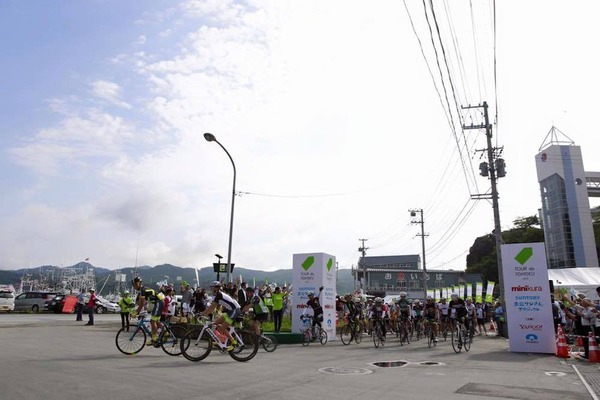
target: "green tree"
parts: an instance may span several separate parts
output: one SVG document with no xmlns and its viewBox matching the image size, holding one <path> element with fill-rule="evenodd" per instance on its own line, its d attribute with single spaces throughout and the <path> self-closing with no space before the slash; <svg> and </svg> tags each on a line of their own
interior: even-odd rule
<svg viewBox="0 0 600 400">
<path fill-rule="evenodd" d="M 466 273 L 480 273 L 483 279 L 488 281 L 498 282 L 498 276 L 497 257 L 495 239 L 493 234 L 477 237 L 467 256 L 467 260 Z M 513 221 L 514 228 L 502 232 L 502 237 L 503 243 L 509 244 L 514 243 L 527 243 L 544 242 L 544 236 L 543 231 L 539 226 L 539 219 L 536 215 L 527 217 L 520 217 Z"/>
</svg>

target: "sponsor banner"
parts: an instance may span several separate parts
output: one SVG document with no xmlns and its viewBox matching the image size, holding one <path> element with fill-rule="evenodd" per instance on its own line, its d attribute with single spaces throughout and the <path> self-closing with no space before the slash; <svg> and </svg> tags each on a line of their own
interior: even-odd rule
<svg viewBox="0 0 600 400">
<path fill-rule="evenodd" d="M 444 298 L 448 300 L 449 296 L 449 288 L 447 287 L 445 288 L 443 288 L 442 298 Z"/>
<path fill-rule="evenodd" d="M 493 303 L 493 292 L 495 285 L 495 283 L 491 281 L 488 281 L 487 284 L 485 300 L 488 303 Z"/>
<path fill-rule="evenodd" d="M 435 298 L 435 292 L 437 292 L 433 289 L 428 289 L 427 292 L 427 296 L 429 296 L 433 298 Z"/>
<path fill-rule="evenodd" d="M 477 282 L 476 285 L 476 295 L 475 293 L 476 300 L 474 301 L 481 303 L 483 303 L 483 283 L 481 282 Z"/>
<path fill-rule="evenodd" d="M 556 349 L 550 292 L 544 243 L 527 243 L 502 245 L 501 249 L 502 253 L 504 281 L 504 290 L 509 338 L 509 350 L 514 352 L 555 353 Z"/>
<path fill-rule="evenodd" d="M 466 297 L 472 299 L 473 295 L 473 289 L 472 284 L 467 284 L 466 289 Z"/>
<path fill-rule="evenodd" d="M 465 299 L 465 285 L 463 284 L 459 284 L 458 287 L 458 294 L 459 298 Z"/>
<path fill-rule="evenodd" d="M 308 293 L 313 292 L 315 296 L 319 296 L 320 303 L 323 309 L 323 320 L 321 324 L 323 328 L 327 332 L 328 340 L 336 340 L 336 325 L 337 317 L 335 307 L 336 285 L 336 277 L 335 256 L 324 253 L 293 254 L 292 286 L 293 290 L 292 333 L 299 333 L 306 328 L 300 317 L 307 307 Z M 308 308 L 307 314 L 312 315 L 312 309 Z M 323 285 L 323 290 L 319 295 L 319 288 Z"/>
</svg>

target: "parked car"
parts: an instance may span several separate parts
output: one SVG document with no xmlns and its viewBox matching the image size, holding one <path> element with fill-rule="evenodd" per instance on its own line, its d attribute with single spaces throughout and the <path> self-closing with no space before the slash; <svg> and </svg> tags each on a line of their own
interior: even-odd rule
<svg viewBox="0 0 600 400">
<path fill-rule="evenodd" d="M 120 308 L 118 304 L 110 301 L 100 296 L 96 296 L 96 306 L 95 311 L 97 314 L 110 313 L 120 313 Z M 87 312 L 87 304 L 89 300 L 89 295 L 84 298 L 84 304 L 86 305 L 84 308 L 84 313 Z"/>
<path fill-rule="evenodd" d="M 0 285 L 0 311 L 5 311 L 9 312 L 14 310 L 15 306 L 15 301 L 14 288 L 10 285 Z"/>
<path fill-rule="evenodd" d="M 31 311 L 35 313 L 47 309 L 47 303 L 51 301 L 58 294 L 54 292 L 26 292 L 18 295 L 15 299 L 15 304 L 14 311 Z"/>
<path fill-rule="evenodd" d="M 73 295 L 58 294 L 58 295 L 48 302 L 46 306 L 46 311 L 51 312 L 57 313 L 61 313 L 63 310 L 65 303 L 65 302 L 68 297 L 77 297 Z"/>
</svg>

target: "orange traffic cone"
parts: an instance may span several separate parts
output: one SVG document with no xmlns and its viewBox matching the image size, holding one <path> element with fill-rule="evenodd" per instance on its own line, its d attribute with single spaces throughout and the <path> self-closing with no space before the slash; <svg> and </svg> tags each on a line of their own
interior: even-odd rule
<svg viewBox="0 0 600 400">
<path fill-rule="evenodd" d="M 556 356 L 562 358 L 569 358 L 569 353 L 568 346 L 566 342 L 565 338 L 561 325 L 558 326 L 557 335 L 557 345 Z"/>
<path fill-rule="evenodd" d="M 577 336 L 576 346 L 581 347 L 585 346 L 584 345 L 583 340 L 581 336 Z"/>
<path fill-rule="evenodd" d="M 596 363 L 600 362 L 600 350 L 596 342 L 594 333 L 590 331 L 589 336 L 589 349 L 588 358 L 589 362 Z"/>
<path fill-rule="evenodd" d="M 491 321 L 489 331 L 492 332 L 496 331 L 495 330 L 494 323 L 492 322 Z"/>
</svg>

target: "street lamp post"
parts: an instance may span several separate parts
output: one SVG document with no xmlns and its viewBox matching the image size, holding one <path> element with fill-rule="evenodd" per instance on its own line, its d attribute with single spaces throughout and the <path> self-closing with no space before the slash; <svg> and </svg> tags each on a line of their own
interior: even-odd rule
<svg viewBox="0 0 600 400">
<path fill-rule="evenodd" d="M 233 168 L 233 185 L 231 207 L 230 225 L 229 236 L 228 252 L 227 267 L 227 283 L 230 283 L 231 263 L 232 239 L 233 229 L 234 207 L 235 197 L 236 175 L 236 169 L 235 164 L 231 156 L 224 146 L 219 142 L 213 134 L 209 133 L 204 133 L 204 137 L 207 141 L 212 142 L 216 142 L 225 152 L 229 158 L 232 164 Z"/>
<path fill-rule="evenodd" d="M 217 277 L 217 281 L 221 282 L 220 281 L 220 272 L 221 260 L 223 257 L 219 254 L 215 254 L 218 260 L 217 264 L 218 264 Z"/>
</svg>

